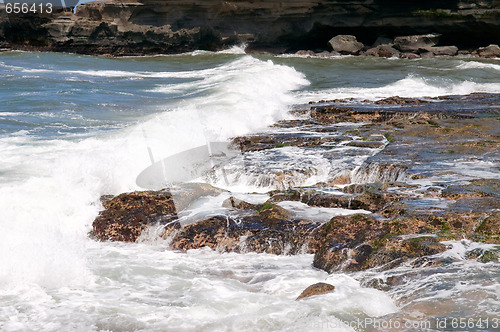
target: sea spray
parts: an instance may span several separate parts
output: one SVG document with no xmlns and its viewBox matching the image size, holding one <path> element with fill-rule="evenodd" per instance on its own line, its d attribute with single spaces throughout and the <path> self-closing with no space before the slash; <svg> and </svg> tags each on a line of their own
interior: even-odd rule
<svg viewBox="0 0 500 332">
<path fill-rule="evenodd" d="M 499 316 L 498 262 L 459 261 L 429 270 L 404 266 L 399 269 L 331 275 L 311 267 L 312 255 L 280 256 L 261 254 L 224 254 L 204 249 L 181 253 L 170 251 L 166 242 L 124 243 L 94 242 L 86 237 L 92 221 L 102 207 L 99 198 L 100 194 L 116 194 L 137 189 L 136 175 L 151 163 L 148 146 L 156 159 L 206 142 L 207 137 L 224 139 L 256 131 L 281 118 L 290 116 L 285 112 L 290 104 L 335 97 L 368 99 L 407 93 L 420 98 L 430 93 L 499 91 L 497 70 L 488 71 L 483 68 L 456 68 L 463 60 L 419 60 L 352 58 L 318 59 L 282 59 L 259 55 L 259 59 L 240 55 L 205 53 L 163 57 L 109 59 L 60 54 L 5 52 L 0 54 L 0 152 L 0 330 L 5 331 L 139 331 L 240 330 L 257 331 L 282 330 L 353 331 L 352 324 L 367 319 L 384 321 L 407 319 L 436 320 L 434 316 L 454 312 L 474 318 Z M 294 300 L 303 289 L 317 281 L 336 285 L 336 292 L 299 302 Z M 404 283 L 387 292 L 371 288 L 376 276 L 397 282 L 399 276 Z M 215 207 L 228 193 L 213 200 L 202 202 L 187 213 L 188 217 Z M 336 155 L 338 171 L 353 166 L 341 158 L 357 150 L 347 146 Z M 266 195 L 232 194 L 255 203 L 264 203 Z M 481 161 L 471 160 L 463 172 L 469 172 Z M 332 211 L 310 210 L 320 217 Z M 495 178 L 496 163 L 491 163 L 491 177 Z"/>
<path fill-rule="evenodd" d="M 69 137 L 56 140 L 39 141 L 36 137 L 23 135 L 17 139 L 20 149 L 16 150 L 7 148 L 6 163 L 2 168 L 1 206 L 0 243 L 2 255 L 0 259 L 0 276 L 3 286 L 10 287 L 14 284 L 32 283 L 50 287 L 80 284 L 87 282 L 86 276 L 90 275 L 85 250 L 88 244 L 87 234 L 93 219 L 101 208 L 99 197 L 103 194 L 116 194 L 137 189 L 135 182 L 137 175 L 151 163 L 148 147 L 155 158 L 159 159 L 180 151 L 204 144 L 210 139 L 226 139 L 239 134 L 245 134 L 267 126 L 287 116 L 288 107 L 293 101 L 290 91 L 308 83 L 301 74 L 289 67 L 275 65 L 270 61 L 260 61 L 248 55 L 215 68 L 194 72 L 188 72 L 139 74 L 135 72 L 125 73 L 121 71 L 62 71 L 58 74 L 101 76 L 116 78 L 146 76 L 168 77 L 173 76 L 195 79 L 180 88 L 186 94 L 205 89 L 204 95 L 182 101 L 161 113 L 152 116 L 141 123 L 116 132 L 99 134 L 94 138 L 76 139 Z M 1 137 L 0 143 L 8 147 L 15 143 L 11 137 Z M 42 69 L 27 69 L 14 67 L 22 72 L 35 71 L 40 74 L 48 74 Z M 53 70 L 49 75 L 56 75 Z"/>
</svg>

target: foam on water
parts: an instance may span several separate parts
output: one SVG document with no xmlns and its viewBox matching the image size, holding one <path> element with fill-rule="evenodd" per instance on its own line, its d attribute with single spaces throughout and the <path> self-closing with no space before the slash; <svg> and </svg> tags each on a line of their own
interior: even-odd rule
<svg viewBox="0 0 500 332">
<path fill-rule="evenodd" d="M 444 265 L 432 267 L 420 267 L 402 266 L 396 269 L 380 273 L 377 277 L 383 279 L 392 278 L 398 284 L 388 292 L 394 298 L 398 298 L 397 302 L 401 310 L 396 314 L 385 316 L 386 319 L 397 319 L 424 320 L 432 324 L 436 331 L 441 329 L 436 328 L 436 320 L 448 319 L 447 328 L 451 330 L 451 320 L 465 317 L 475 322 L 488 319 L 496 321 L 500 312 L 500 283 L 498 277 L 498 269 L 500 262 L 481 263 L 475 260 L 467 260 L 467 254 L 476 250 L 498 250 L 497 246 L 488 244 L 477 243 L 466 240 L 460 241 L 445 241 L 444 244 L 448 245 L 450 249 L 432 257 L 443 260 Z M 498 324 L 485 326 L 480 329 L 491 331 L 496 330 Z M 411 329 L 403 329 L 403 331 L 414 331 Z"/>
<path fill-rule="evenodd" d="M 33 283 L 48 287 L 52 287 L 84 283 L 88 274 L 88 266 L 84 252 L 88 241 L 87 236 L 91 223 L 100 208 L 99 197 L 103 194 L 116 194 L 137 189 L 134 178 L 151 163 L 147 148 L 159 159 L 180 151 L 204 144 L 211 140 L 222 140 L 240 134 L 245 134 L 266 126 L 287 115 L 287 106 L 293 102 L 290 91 L 308 83 L 303 76 L 291 68 L 257 60 L 249 56 L 209 70 L 208 95 L 179 103 L 177 108 L 151 117 L 141 124 L 118 132 L 81 140 L 60 140 L 38 141 L 31 136 L 21 135 L 0 138 L 0 146 L 4 147 L 0 174 L 3 184 L 0 188 L 1 203 L 0 230 L 0 252 L 9 253 L 0 257 L 0 287 L 10 287 L 14 284 Z M 197 75 L 205 77 L 206 72 Z"/>
<path fill-rule="evenodd" d="M 291 201 L 283 201 L 276 204 L 292 212 L 295 218 L 302 218 L 308 220 L 314 220 L 326 222 L 335 216 L 349 215 L 354 214 L 370 214 L 371 212 L 365 210 L 359 209 L 330 208 L 316 207 L 311 207 L 306 204 L 301 202 Z"/>
<path fill-rule="evenodd" d="M 477 92 L 496 93 L 500 92 L 500 83 L 478 83 L 471 81 L 462 81 L 426 79 L 425 77 L 413 74 L 408 74 L 405 78 L 381 87 L 369 88 L 356 87 L 350 88 L 339 88 L 309 92 L 302 92 L 298 93 L 299 100 L 305 103 L 311 100 L 318 100 L 345 99 L 352 98 L 360 100 L 375 100 L 395 96 L 412 98 L 425 97 L 436 97 L 448 95 L 465 95 Z"/>
<path fill-rule="evenodd" d="M 85 91 L 82 101 L 100 88 L 99 84 L 113 84 L 97 78 L 130 82 L 140 78 L 141 85 L 154 80 L 143 92 L 163 96 L 167 105 L 152 115 L 137 114 L 138 122 L 123 129 L 82 135 L 66 134 L 56 138 L 36 135 L 36 129 L 14 131 L 0 137 L 1 164 L 0 171 L 0 330 L 5 331 L 165 331 L 219 330 L 278 331 L 324 330 L 355 331 L 344 323 L 359 318 L 398 315 L 413 306 L 417 308 L 419 299 L 442 301 L 444 294 L 465 294 L 436 286 L 425 294 L 425 287 L 444 280 L 457 285 L 467 276 L 467 289 L 475 290 L 484 285 L 485 300 L 478 301 L 487 309 L 498 308 L 498 282 L 493 282 L 495 263 L 483 264 L 479 273 L 476 265 L 462 263 L 467 269 L 444 268 L 434 279 L 419 275 L 410 281 L 417 291 L 412 293 L 410 285 L 397 288 L 389 294 L 378 290 L 362 287 L 360 282 L 366 275 L 327 274 L 311 267 L 312 255 L 301 255 L 292 257 L 261 254 L 222 254 L 207 250 L 194 250 L 185 254 L 169 251 L 163 241 L 130 244 L 98 243 L 87 239 L 92 221 L 102 207 L 98 197 L 103 194 L 116 194 L 137 189 L 136 176 L 151 163 L 148 147 L 155 160 L 216 140 L 252 133 L 289 116 L 287 109 L 296 102 L 330 98 L 373 98 L 396 95 L 409 96 L 489 89 L 499 91 L 497 83 L 453 81 L 449 87 L 415 74 L 375 89 L 356 87 L 293 92 L 309 84 L 303 75 L 292 67 L 242 56 L 213 67 L 190 71 L 129 71 L 111 66 L 100 71 L 66 67 L 62 69 L 2 64 L 9 76 L 31 84 L 34 75 L 51 78 L 45 84 L 58 79 L 70 85 L 97 80 L 94 90 Z M 311 171 L 303 183 L 312 184 L 328 177 L 330 169 L 362 164 L 367 154 L 341 158 L 353 147 L 340 147 L 331 160 L 289 147 L 278 156 L 294 162 L 295 166 L 310 163 Z M 335 293 L 300 301 L 293 301 L 305 287 L 321 281 L 336 285 Z M 218 209 L 229 193 L 202 201 L 184 213 L 187 218 Z M 234 196 L 256 203 L 265 202 L 267 195 L 245 194 L 253 189 L 244 177 L 233 187 L 243 192 Z M 321 218 L 344 212 L 320 209 L 308 209 L 307 218 Z M 286 203 L 300 215 L 302 207 L 295 203 Z M 56 55 L 23 54 L 27 62 L 35 57 Z M 133 94 L 124 89 L 124 96 Z M 44 110 L 46 116 L 55 112 Z"/>
<path fill-rule="evenodd" d="M 93 262 L 92 271 L 97 277 L 92 282 L 79 288 L 61 288 L 48 290 L 15 288 L 8 291 L 10 306 L 3 299 L 0 314 L 3 331 L 32 330 L 55 331 L 65 330 L 80 331 L 192 331 L 196 330 L 211 331 L 230 330 L 253 331 L 297 331 L 310 329 L 331 331 L 331 327 L 321 329 L 323 322 L 339 324 L 336 331 L 355 331 L 341 322 L 363 317 L 377 317 L 395 312 L 397 308 L 392 299 L 381 291 L 361 287 L 359 282 L 349 276 L 340 274 L 329 275 L 310 266 L 312 255 L 287 256 L 283 257 L 265 254 L 221 254 L 208 250 L 194 250 L 181 254 L 169 251 L 160 245 L 135 244 L 131 245 L 94 243 L 89 246 L 89 259 Z M 335 292 L 321 297 L 294 301 L 303 289 L 316 282 L 326 282 L 336 286 Z"/>
<path fill-rule="evenodd" d="M 463 61 L 463 62 L 459 64 L 456 68 L 461 70 L 476 69 L 480 69 L 489 70 L 494 69 L 492 70 L 500 71 L 500 64 L 498 63 L 489 63 L 474 61 Z"/>
</svg>

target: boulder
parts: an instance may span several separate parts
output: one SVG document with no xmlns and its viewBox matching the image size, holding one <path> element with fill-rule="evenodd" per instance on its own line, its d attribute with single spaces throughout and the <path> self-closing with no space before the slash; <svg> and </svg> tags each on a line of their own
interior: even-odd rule
<svg viewBox="0 0 500 332">
<path fill-rule="evenodd" d="M 357 41 L 355 36 L 351 35 L 338 35 L 330 39 L 328 42 L 334 51 L 344 54 L 348 54 L 357 55 L 363 49 L 364 45 L 360 42 Z"/>
<path fill-rule="evenodd" d="M 399 51 L 394 48 L 390 45 L 386 44 L 388 45 L 380 45 L 376 47 L 370 49 L 365 52 L 365 55 L 369 55 L 383 57 L 389 58 L 394 57 L 399 57 L 400 53 Z"/>
<path fill-rule="evenodd" d="M 500 57 L 500 48 L 499 46 L 495 44 L 492 44 L 486 47 L 480 48 L 477 51 L 478 55 L 481 57 L 489 58 Z"/>
<path fill-rule="evenodd" d="M 435 57 L 435 54 L 433 52 L 427 51 L 423 51 L 425 52 L 420 53 L 420 57 L 423 58 L 431 58 Z"/>
<path fill-rule="evenodd" d="M 312 296 L 325 294 L 333 292 L 336 289 L 333 285 L 321 282 L 320 282 L 307 287 L 295 300 L 299 300 L 310 297 Z"/>
<path fill-rule="evenodd" d="M 115 241 L 134 242 L 141 235 L 142 231 L 150 225 L 158 223 L 167 223 L 176 219 L 176 210 L 173 198 L 170 192 L 163 191 L 149 191 L 141 192 L 125 193 L 108 200 L 103 203 L 105 210 L 100 213 L 93 223 L 93 228 L 91 232 L 91 236 L 101 241 Z"/>
<path fill-rule="evenodd" d="M 417 53 L 421 49 L 426 49 L 434 46 L 439 42 L 440 34 L 429 34 L 425 35 L 421 35 L 401 36 L 394 38 L 394 48 L 395 48 L 402 52 L 412 52 Z"/>
<path fill-rule="evenodd" d="M 435 47 L 430 47 L 426 49 L 427 51 L 431 52 L 435 55 L 446 56 L 453 56 L 457 55 L 458 51 L 458 48 L 455 46 L 443 46 L 437 47 L 433 46 Z"/>
<path fill-rule="evenodd" d="M 174 189 L 168 190 L 134 192 L 121 194 L 115 197 L 107 195 L 101 197 L 102 204 L 104 208 L 95 219 L 93 223 L 93 228 L 90 234 L 93 238 L 102 241 L 114 241 L 135 242 L 140 235 L 147 227 L 157 224 L 164 225 L 169 224 L 177 219 L 177 212 L 182 210 L 201 197 L 219 195 L 223 190 L 211 186 L 207 184 L 187 183 Z"/>
</svg>

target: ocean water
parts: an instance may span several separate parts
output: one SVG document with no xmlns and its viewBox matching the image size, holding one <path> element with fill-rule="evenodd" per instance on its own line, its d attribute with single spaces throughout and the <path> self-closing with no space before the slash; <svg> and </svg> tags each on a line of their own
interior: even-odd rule
<svg viewBox="0 0 500 332">
<path fill-rule="evenodd" d="M 289 111 L 295 105 L 323 99 L 349 98 L 373 100 L 391 96 L 424 97 L 481 92 L 500 93 L 500 61 L 468 58 L 408 60 L 353 57 L 318 58 L 250 56 L 235 48 L 224 53 L 197 52 L 173 56 L 111 58 L 47 53 L 2 52 L 0 59 L 0 331 L 337 331 L 392 330 L 379 324 L 400 322 L 393 330 L 435 330 L 426 325 L 463 317 L 485 323 L 466 330 L 494 331 L 500 329 L 500 276 L 498 263 L 483 264 L 465 260 L 465 250 L 481 245 L 464 241 L 450 242 L 451 249 L 443 254 L 457 260 L 451 265 L 431 270 L 403 267 L 381 273 L 371 271 L 352 274 L 329 274 L 312 268 L 312 255 L 280 256 L 261 254 L 223 254 L 204 249 L 181 253 L 168 251 L 168 243 L 147 237 L 136 243 L 98 243 L 87 238 L 92 222 L 101 209 L 100 196 L 141 189 L 136 182 L 137 175 L 154 161 L 214 141 L 224 141 L 233 137 L 266 130 L 277 121 L 294 117 Z M 359 164 L 373 152 L 339 158 L 339 165 L 326 164 L 324 159 L 289 148 L 274 158 L 308 165 L 312 171 L 301 179 L 301 184 L 313 184 L 328 177 L 328 168 Z M 272 184 L 239 173 L 227 187 L 237 196 L 256 202 L 266 200 L 261 193 L 273 188 Z M 337 290 L 332 294 L 298 302 L 294 300 L 305 287 L 320 281 L 333 283 Z M 395 277 L 408 280 L 402 285 L 386 291 L 366 287 L 367 279 Z M 347 212 L 322 209 L 307 212 L 302 206 L 289 204 L 299 214 L 326 221 L 334 215 Z M 187 215 L 217 212 L 224 196 L 198 203 Z"/>
</svg>

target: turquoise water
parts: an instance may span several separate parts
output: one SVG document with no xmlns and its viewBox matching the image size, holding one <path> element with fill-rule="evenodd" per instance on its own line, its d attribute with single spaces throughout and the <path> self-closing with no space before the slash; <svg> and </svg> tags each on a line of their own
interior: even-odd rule
<svg viewBox="0 0 500 332">
<path fill-rule="evenodd" d="M 373 100 L 396 95 L 404 97 L 431 97 L 478 92 L 500 92 L 500 61 L 468 58 L 410 60 L 351 57 L 316 59 L 244 55 L 238 48 L 226 53 L 198 52 L 176 56 L 134 57 L 115 59 L 64 54 L 11 52 L 0 54 L 0 331 L 257 331 L 354 330 L 349 324 L 357 319 L 432 320 L 449 316 L 498 317 L 500 294 L 498 264 L 463 261 L 446 268 L 434 270 L 432 275 L 402 268 L 386 275 L 412 275 L 407 284 L 388 292 L 364 287 L 362 281 L 373 276 L 386 277 L 373 272 L 328 275 L 311 267 L 312 256 L 283 257 L 251 254 L 222 254 L 205 250 L 195 250 L 185 254 L 167 251 L 168 244 L 151 239 L 135 244 L 95 243 L 87 235 L 93 220 L 101 208 L 99 196 L 141 189 L 136 184 L 136 176 L 151 164 L 151 155 L 157 160 L 213 140 L 222 140 L 263 130 L 279 120 L 294 118 L 288 111 L 295 105 L 323 99 L 349 98 Z M 304 288 L 317 281 L 332 282 L 338 289 L 332 296 L 300 302 L 293 301 Z M 474 243 L 456 242 L 446 255 L 460 259 Z M 250 201 L 264 199 L 242 182 L 235 193 Z M 201 209 L 217 211 L 224 196 L 202 204 Z M 295 155 L 297 162 L 314 162 L 314 156 Z"/>
</svg>

